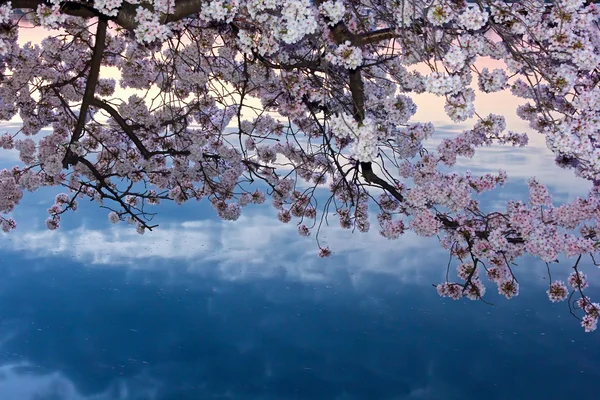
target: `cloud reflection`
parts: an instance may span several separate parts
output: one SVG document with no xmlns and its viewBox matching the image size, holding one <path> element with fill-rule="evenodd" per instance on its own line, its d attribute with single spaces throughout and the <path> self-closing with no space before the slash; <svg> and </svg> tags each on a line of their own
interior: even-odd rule
<svg viewBox="0 0 600 400">
<path fill-rule="evenodd" d="M 0 365 L 0 393 L 3 399 L 18 400 L 152 400 L 156 398 L 156 389 L 145 385 L 138 385 L 133 389 L 127 380 L 116 381 L 104 392 L 87 395 L 81 394 L 74 383 L 67 377 L 59 372 L 44 372 L 29 363 L 23 362 Z"/>
<path fill-rule="evenodd" d="M 73 257 L 90 265 L 126 265 L 132 269 L 167 269 L 172 261 L 182 262 L 186 269 L 199 274 L 212 273 L 217 267 L 223 279 L 232 280 L 279 276 L 284 272 L 289 278 L 307 281 L 328 281 L 337 268 L 343 268 L 357 278 L 366 273 L 376 273 L 393 275 L 402 282 L 421 282 L 424 278 L 423 271 L 427 271 L 443 253 L 436 238 L 427 239 L 408 234 L 400 240 L 390 241 L 381 237 L 375 229 L 366 234 L 354 233 L 332 226 L 324 228 L 320 240 L 330 246 L 335 253 L 329 261 L 316 257 L 317 247 L 313 237 L 303 238 L 297 234 L 295 224 L 282 224 L 271 215 L 246 213 L 235 223 L 213 219 L 189 221 L 162 226 L 152 232 L 141 235 L 125 224 L 102 230 L 82 227 L 72 230 L 22 232 L 18 235 L 6 235 L 0 246 L 38 257 L 61 256 Z"/>
<path fill-rule="evenodd" d="M 372 275 L 368 290 L 354 290 L 350 275 L 338 270 L 335 288 L 328 284 L 290 281 L 282 278 L 228 281 L 209 276 L 199 279 L 175 262 L 169 266 L 181 278 L 173 285 L 166 270 L 134 270 L 102 268 L 84 270 L 79 263 L 46 259 L 39 264 L 5 254 L 0 291 L 0 314 L 5 322 L 18 320 L 18 333 L 3 344 L 0 353 L 0 398 L 14 400 L 153 400 L 204 400 L 229 398 L 254 400 L 409 399 L 505 399 L 521 393 L 531 394 L 531 398 L 563 398 L 576 386 L 581 393 L 594 393 L 599 350 L 597 341 L 566 320 L 569 311 L 560 306 L 561 314 L 546 301 L 528 292 L 497 308 L 474 302 L 453 302 L 439 298 L 434 291 L 413 285 L 401 286 L 382 275 Z M 530 360 L 544 360 L 532 370 Z"/>
<path fill-rule="evenodd" d="M 217 268 L 223 279 L 234 280 L 285 275 L 293 279 L 318 282 L 331 280 L 336 268 L 343 268 L 358 281 L 363 274 L 378 273 L 389 275 L 402 282 L 430 284 L 432 275 L 436 282 L 445 276 L 446 255 L 436 239 L 426 239 L 407 234 L 398 240 L 390 241 L 379 236 L 376 221 L 372 221 L 372 230 L 367 234 L 342 230 L 336 226 L 326 227 L 319 238 L 335 252 L 330 260 L 317 259 L 314 237 L 304 238 L 297 235 L 295 223 L 281 224 L 276 218 L 271 207 L 267 205 L 246 210 L 236 223 L 216 220 L 213 211 L 206 205 L 188 205 L 184 208 L 167 205 L 160 205 L 161 227 L 140 237 L 131 227 L 123 225 L 109 226 L 103 212 L 82 204 L 80 213 L 85 213 L 82 226 L 68 229 L 68 221 L 79 221 L 80 215 L 65 215 L 66 226 L 53 233 L 43 228 L 43 216 L 53 197 L 43 193 L 27 194 L 28 203 L 18 209 L 18 231 L 5 236 L 0 242 L 0 248 L 20 251 L 35 257 L 71 257 L 92 265 L 126 265 L 131 269 L 168 269 L 172 262 L 185 261 L 180 264 L 197 274 L 206 274 Z M 535 175 L 541 183 L 547 184 L 557 203 L 579 196 L 585 196 L 590 186 L 589 182 L 573 177 L 572 171 L 559 168 L 554 164 L 553 155 L 540 141 L 534 140 L 531 145 L 521 148 L 506 146 L 485 147 L 478 150 L 472 159 L 458 158 L 457 170 L 471 170 L 476 174 L 495 173 L 500 169 L 507 170 L 509 178 L 508 186 L 483 195 L 482 208 L 490 210 L 504 210 L 509 198 L 527 200 L 526 179 Z M 457 126 L 442 125 L 429 144 L 433 148 L 444 138 L 456 133 Z M 184 220 L 187 215 L 199 216 L 204 219 Z M 47 197 L 47 204 L 35 203 L 42 197 Z M 327 195 L 327 189 L 323 189 L 318 196 Z"/>
</svg>

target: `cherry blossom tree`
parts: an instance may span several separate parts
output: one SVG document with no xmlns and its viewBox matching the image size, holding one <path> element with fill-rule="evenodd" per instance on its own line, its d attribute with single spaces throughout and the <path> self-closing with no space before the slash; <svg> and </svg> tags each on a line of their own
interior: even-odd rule
<svg viewBox="0 0 600 400">
<path fill-rule="evenodd" d="M 420 236 L 437 236 L 450 254 L 446 281 L 436 286 L 441 297 L 483 299 L 486 281 L 509 299 L 519 294 L 515 260 L 527 252 L 547 263 L 550 283 L 547 293 L 551 301 L 566 301 L 587 332 L 596 329 L 600 307 L 583 293 L 588 285 L 584 269 L 596 267 L 600 243 L 600 7 L 585 0 L 536 1 L 392 0 L 100 0 L 88 1 L 0 0 L 0 121 L 23 120 L 18 133 L 0 135 L 0 148 L 19 151 L 20 165 L 0 171 L 0 224 L 5 233 L 17 227 L 10 214 L 25 194 L 50 185 L 64 188 L 48 211 L 47 228 L 58 229 L 63 213 L 76 210 L 79 199 L 91 199 L 107 210 L 109 222 L 129 221 L 141 233 L 153 229 L 151 206 L 170 199 L 179 205 L 190 200 L 209 201 L 221 219 L 236 220 L 245 206 L 271 200 L 281 222 L 297 224 L 300 236 L 315 236 L 321 257 L 332 251 L 319 243 L 318 232 L 326 221 L 338 220 L 342 228 L 367 232 L 375 222 L 381 235 L 394 241 L 410 230 Z M 459 157 L 470 158 L 480 146 L 492 145 L 525 146 L 528 135 L 507 130 L 503 115 L 478 115 L 474 105 L 476 89 L 485 93 L 507 91 L 527 101 L 516 112 L 536 133 L 543 135 L 558 164 L 593 184 L 588 196 L 561 205 L 553 202 L 547 189 L 534 178 L 529 180 L 529 202 L 509 201 L 503 209 L 487 213 L 481 208 L 476 195 L 505 184 L 506 172 L 478 176 L 450 171 Z M 436 131 L 432 123 L 410 122 L 417 109 L 410 94 L 429 93 L 445 98 L 444 112 L 456 123 L 475 118 L 473 127 L 442 141 L 436 149 L 427 151 L 423 143 Z M 551 265 L 561 256 L 568 258 L 572 272 L 567 282 L 551 279 Z M 33 25 L 45 29 L 47 37 L 35 44 L 17 42 L 20 31 Z M 491 70 L 474 65 L 483 56 L 505 66 Z M 418 72 L 417 66 L 427 66 L 428 73 Z"/>
</svg>

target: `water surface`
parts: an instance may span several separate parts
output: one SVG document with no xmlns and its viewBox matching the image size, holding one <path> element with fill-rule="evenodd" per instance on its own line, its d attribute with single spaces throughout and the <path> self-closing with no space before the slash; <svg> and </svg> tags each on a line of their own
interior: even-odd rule
<svg viewBox="0 0 600 400">
<path fill-rule="evenodd" d="M 140 237 L 127 225 L 108 226 L 106 212 L 84 201 L 76 215 L 65 215 L 61 229 L 53 233 L 44 229 L 45 209 L 53 203 L 51 188 L 26 196 L 14 214 L 19 224 L 18 231 L 0 237 L 0 400 L 58 400 L 315 399 L 436 399 L 597 399 L 600 370 L 600 340 L 597 333 L 585 334 L 564 303 L 551 304 L 545 294 L 548 280 L 544 263 L 525 257 L 515 269 L 521 285 L 521 295 L 510 302 L 494 293 L 493 285 L 488 285 L 488 302 L 454 301 L 438 297 L 432 285 L 444 279 L 447 256 L 435 240 L 407 235 L 397 242 L 379 238 L 375 229 L 370 234 L 351 234 L 331 226 L 323 231 L 323 239 L 335 253 L 329 260 L 317 259 L 314 240 L 297 236 L 295 226 L 279 224 L 269 206 L 248 208 L 237 223 L 219 221 L 206 203 L 159 207 L 158 230 Z M 539 145 L 523 149 L 491 148 L 459 166 L 481 174 L 505 167 L 512 178 L 505 189 L 486 195 L 486 207 L 499 207 L 509 198 L 526 199 L 525 178 L 536 174 L 559 202 L 584 194 L 588 186 L 548 163 L 553 157 Z M 593 286 L 588 295 L 599 299 L 600 269 L 585 265 Z M 553 279 L 565 279 L 570 270 L 569 261 L 553 268 Z M 0 167 L 11 166 L 11 157 L 0 160 Z"/>
</svg>

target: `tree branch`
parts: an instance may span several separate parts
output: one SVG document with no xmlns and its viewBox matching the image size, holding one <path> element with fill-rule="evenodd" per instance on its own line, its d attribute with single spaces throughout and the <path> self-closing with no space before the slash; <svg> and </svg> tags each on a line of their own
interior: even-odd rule
<svg viewBox="0 0 600 400">
<path fill-rule="evenodd" d="M 134 131 L 134 127 L 128 124 L 115 108 L 100 99 L 95 97 L 91 100 L 91 105 L 98 107 L 106 111 L 117 123 L 140 152 L 143 158 L 147 160 L 156 155 L 188 155 L 191 153 L 186 150 L 167 149 L 162 151 L 149 151 Z"/>
<path fill-rule="evenodd" d="M 378 185 L 387 191 L 395 198 L 401 202 L 405 201 L 403 195 L 393 186 L 386 181 L 375 174 L 372 168 L 372 162 L 360 162 L 362 174 L 363 176 L 368 183 L 373 183 Z"/>
<path fill-rule="evenodd" d="M 70 149 L 70 145 L 74 144 L 81 138 L 90 104 L 93 100 L 96 86 L 98 81 L 100 68 L 105 45 L 107 25 L 107 20 L 101 16 L 98 21 L 94 48 L 91 63 L 89 75 L 87 81 L 77 122 L 70 141 L 69 147 L 63 161 L 63 167 L 67 169 L 69 165 L 75 165 L 77 162 L 77 158 Z"/>
<path fill-rule="evenodd" d="M 91 105 L 98 107 L 106 111 L 118 124 L 128 137 L 135 145 L 140 152 L 144 159 L 149 159 L 151 155 L 150 151 L 148 150 L 137 136 L 130 125 L 128 125 L 124 118 L 120 115 L 118 111 L 107 103 L 95 97 L 91 100 Z"/>
<path fill-rule="evenodd" d="M 202 0 L 175 0 L 175 8 L 171 14 L 161 14 L 160 23 L 166 23 L 180 20 L 200 12 L 204 5 Z M 128 30 L 132 30 L 136 28 L 138 24 L 135 19 L 137 13 L 136 9 L 141 6 L 151 11 L 154 11 L 153 5 L 145 4 L 140 5 L 123 2 L 123 3 L 116 17 L 109 18 L 118 25 Z M 103 16 L 89 5 L 84 2 L 69 1 L 62 4 L 61 12 L 68 15 L 77 16 L 86 18 L 95 17 L 109 17 Z M 38 5 L 48 4 L 43 0 L 12 0 L 12 9 L 37 9 Z M 0 4 L 4 4 L 8 1 L 2 0 Z"/>
</svg>

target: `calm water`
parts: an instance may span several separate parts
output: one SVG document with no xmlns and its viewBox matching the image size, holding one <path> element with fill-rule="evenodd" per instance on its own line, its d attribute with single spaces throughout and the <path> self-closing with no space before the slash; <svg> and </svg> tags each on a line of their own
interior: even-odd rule
<svg viewBox="0 0 600 400">
<path fill-rule="evenodd" d="M 551 304 L 545 296 L 546 266 L 532 259 L 522 259 L 516 269 L 521 285 L 521 296 L 507 302 L 488 284 L 490 305 L 466 300 L 455 302 L 438 297 L 432 285 L 443 280 L 447 256 L 434 241 L 408 235 L 399 241 L 386 241 L 373 233 L 350 235 L 333 227 L 324 230 L 324 238 L 336 254 L 328 260 L 317 259 L 313 240 L 299 237 L 293 227 L 278 223 L 269 207 L 250 207 L 238 223 L 219 222 L 205 204 L 160 207 L 159 230 L 141 237 L 126 226 L 108 226 L 105 212 L 84 203 L 76 215 L 66 216 L 59 232 L 44 231 L 45 210 L 52 202 L 52 191 L 26 196 L 16 214 L 20 231 L 0 238 L 0 400 L 204 399 L 564 399 L 597 399 L 600 372 L 600 333 L 585 334 L 564 304 Z M 534 146 L 526 149 L 489 149 L 461 166 L 480 174 L 504 166 L 513 178 L 506 188 L 485 197 L 489 208 L 511 197 L 525 198 L 523 178 L 534 174 L 550 187 L 555 199 L 564 200 L 585 192 L 586 185 L 546 163 L 549 156 L 543 148 Z M 585 266 L 594 287 L 588 294 L 600 298 L 600 270 Z M 568 263 L 554 268 L 553 278 L 564 279 L 569 272 Z M 5 157 L 1 166 L 11 165 Z"/>
</svg>

